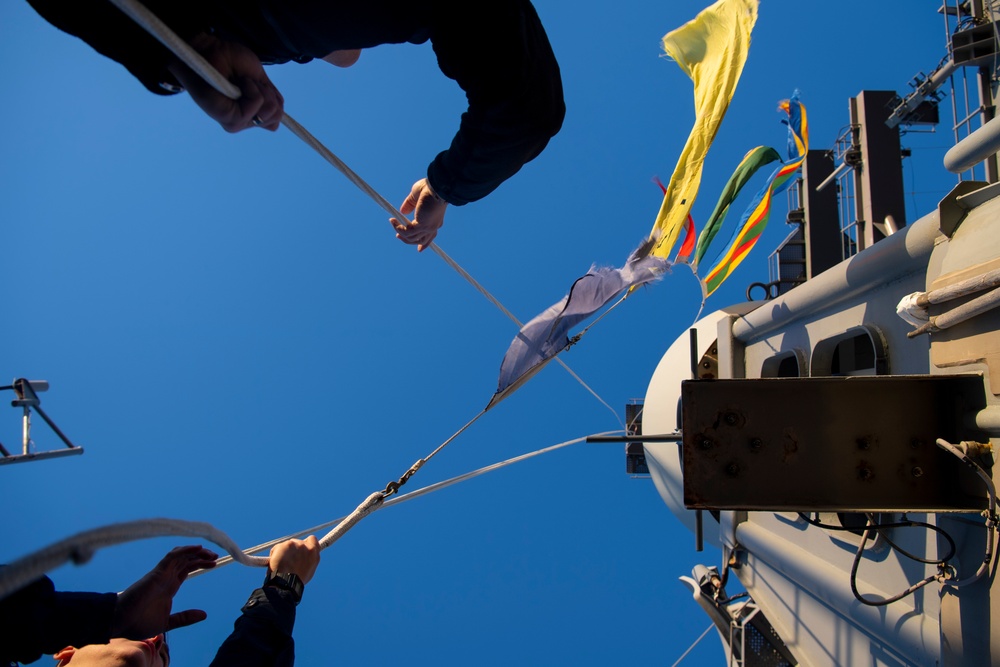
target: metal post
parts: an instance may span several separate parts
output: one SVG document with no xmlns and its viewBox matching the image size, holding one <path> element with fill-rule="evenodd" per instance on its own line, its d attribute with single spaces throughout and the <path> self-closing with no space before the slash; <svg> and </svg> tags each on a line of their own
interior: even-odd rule
<svg viewBox="0 0 1000 667">
<path fill-rule="evenodd" d="M 689 329 L 690 339 L 690 359 L 692 380 L 697 380 L 700 357 L 698 353 L 698 337 L 696 328 Z M 702 552 L 704 548 L 703 523 L 703 514 L 700 508 L 695 511 L 695 536 L 696 542 L 695 546 L 696 552 Z"/>
<path fill-rule="evenodd" d="M 25 455 L 29 454 L 30 432 L 31 425 L 30 422 L 30 408 L 24 405 L 23 410 L 22 425 L 23 423 L 23 437 L 22 441 L 23 445 L 22 453 Z"/>
</svg>

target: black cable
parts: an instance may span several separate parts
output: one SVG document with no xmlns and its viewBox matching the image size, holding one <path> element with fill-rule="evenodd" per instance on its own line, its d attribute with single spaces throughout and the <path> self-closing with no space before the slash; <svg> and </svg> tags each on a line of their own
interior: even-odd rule
<svg viewBox="0 0 1000 667">
<path fill-rule="evenodd" d="M 906 557 L 921 563 L 942 565 L 953 558 L 957 552 L 957 547 L 954 540 L 947 531 L 940 527 L 929 523 L 906 519 L 904 514 L 904 521 L 888 523 L 878 523 L 871 520 L 871 527 L 889 543 L 891 547 Z M 947 541 L 949 546 L 949 551 L 946 556 L 935 559 L 926 559 L 912 554 L 895 544 L 882 530 L 889 528 L 903 528 L 912 526 L 924 527 L 937 533 Z M 852 531 L 856 529 L 843 526 L 837 526 L 823 523 L 817 520 L 812 519 L 803 513 L 799 512 L 799 516 L 809 524 L 829 530 L 842 531 Z"/>
<path fill-rule="evenodd" d="M 857 589 L 857 575 L 862 555 L 872 529 L 876 525 L 869 514 L 869 524 L 862 535 L 862 539 L 853 561 L 850 576 L 850 583 L 852 592 L 858 601 L 868 606 L 885 606 L 902 599 L 937 579 L 939 575 L 932 575 L 918 582 L 899 594 L 880 600 L 872 600 L 864 598 Z"/>
<path fill-rule="evenodd" d="M 877 532 L 896 550 L 903 555 L 912 560 L 925 564 L 932 564 L 943 565 L 949 561 L 956 555 L 957 551 L 956 543 L 947 531 L 937 526 L 925 522 L 913 521 L 906 519 L 905 523 L 883 524 L 878 524 Z M 908 526 L 921 526 L 933 531 L 942 537 L 948 542 L 949 548 L 948 555 L 935 560 L 931 559 L 925 559 L 912 554 L 897 545 L 885 534 L 881 532 L 880 528 L 897 527 L 905 527 Z"/>
<path fill-rule="evenodd" d="M 872 515 L 866 513 L 866 526 L 852 564 L 850 575 L 850 584 L 853 595 L 860 602 L 868 606 L 885 606 L 902 599 L 939 578 L 939 574 L 929 576 L 896 595 L 880 600 L 873 600 L 863 597 L 857 586 L 857 577 L 863 552 L 873 530 L 884 538 L 894 550 L 906 557 L 924 564 L 936 564 L 942 569 L 949 560 L 955 556 L 957 549 L 955 542 L 948 532 L 937 526 L 924 522 L 906 520 L 899 522 L 885 523 L 881 524 L 875 521 Z M 925 527 L 939 534 L 947 540 L 949 547 L 948 555 L 938 560 L 920 558 L 896 545 L 882 530 L 888 528 L 914 526 Z M 843 526 L 835 526 L 815 520 L 800 512 L 799 516 L 809 524 L 829 530 L 850 531 L 854 529 Z"/>
</svg>

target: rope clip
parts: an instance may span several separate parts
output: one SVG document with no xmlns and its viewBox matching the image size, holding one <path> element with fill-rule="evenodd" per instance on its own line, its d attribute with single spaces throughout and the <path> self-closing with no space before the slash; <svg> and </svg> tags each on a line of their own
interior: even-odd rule
<svg viewBox="0 0 1000 667">
<path fill-rule="evenodd" d="M 383 497 L 388 497 L 398 492 L 399 488 L 403 486 L 413 474 L 415 474 L 422 466 L 426 461 L 426 459 L 419 459 L 398 480 L 393 482 L 389 482 L 383 492 Z"/>
</svg>

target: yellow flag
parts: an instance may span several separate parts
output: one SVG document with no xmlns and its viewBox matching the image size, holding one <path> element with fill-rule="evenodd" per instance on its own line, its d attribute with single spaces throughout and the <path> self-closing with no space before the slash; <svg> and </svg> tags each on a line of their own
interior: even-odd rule
<svg viewBox="0 0 1000 667">
<path fill-rule="evenodd" d="M 663 39 L 664 49 L 693 81 L 696 117 L 694 125 L 671 178 L 650 237 L 658 239 L 651 254 L 665 258 L 669 256 L 693 204 L 699 187 L 704 160 L 733 96 L 748 54 L 751 32 L 757 18 L 758 0 L 719 0 L 687 24 L 667 34 Z"/>
</svg>

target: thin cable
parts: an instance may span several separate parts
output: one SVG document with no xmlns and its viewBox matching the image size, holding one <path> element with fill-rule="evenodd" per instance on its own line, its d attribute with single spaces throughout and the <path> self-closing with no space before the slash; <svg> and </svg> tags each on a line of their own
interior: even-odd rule
<svg viewBox="0 0 1000 667">
<path fill-rule="evenodd" d="M 955 541 L 945 529 L 930 523 L 906 519 L 904 514 L 904 521 L 885 523 L 873 523 L 872 527 L 879 536 L 886 540 L 891 547 L 907 558 L 925 564 L 943 564 L 952 559 L 958 551 Z M 946 540 L 949 546 L 947 555 L 934 559 L 927 559 L 911 553 L 895 544 L 884 530 L 890 528 L 907 528 L 910 527 L 923 527 L 936 533 Z M 855 528 L 824 523 L 813 519 L 799 511 L 800 518 L 812 525 L 826 530 L 854 532 Z"/>
<path fill-rule="evenodd" d="M 381 507 L 390 507 L 437 491 L 516 463 L 575 444 L 586 441 L 589 436 L 584 436 L 553 445 L 486 466 L 385 500 Z M 348 517 L 341 517 L 336 519 L 280 537 L 244 550 L 243 554 L 250 555 L 267 550 L 276 545 L 289 539 L 300 538 L 336 526 Z M 225 556 L 216 561 L 216 568 L 232 563 L 235 559 L 231 556 Z M 196 576 L 210 570 L 198 570 L 189 576 Z M 593 435 L 612 435 L 618 431 L 610 431 Z"/>
<path fill-rule="evenodd" d="M 885 606 L 902 599 L 930 583 L 940 579 L 944 575 L 938 574 L 932 575 L 920 581 L 898 594 L 885 599 L 875 600 L 863 597 L 857 586 L 857 577 L 861 559 L 872 529 L 875 525 L 871 515 L 868 515 L 868 522 L 852 564 L 850 575 L 850 584 L 853 595 L 860 602 L 868 606 Z"/>
<path fill-rule="evenodd" d="M 989 498 L 988 509 L 983 512 L 987 528 L 986 548 L 983 561 L 975 574 L 968 578 L 963 580 L 946 579 L 943 583 L 950 586 L 961 587 L 973 583 L 983 577 L 989 570 L 993 560 L 995 552 L 994 543 L 996 539 L 996 529 L 998 520 L 997 511 L 997 499 L 996 488 L 990 475 L 985 472 L 982 468 L 965 453 L 952 444 L 940 438 L 936 440 L 936 444 L 961 460 L 976 472 L 986 485 Z M 996 554 L 1000 557 L 1000 550 L 996 550 Z"/>
<path fill-rule="evenodd" d="M 110 0 L 113 4 L 135 21 L 221 94 L 234 100 L 241 96 L 240 91 L 189 45 L 156 16 L 136 0 Z M 301 125 L 284 112 L 281 121 L 292 133 L 313 149 L 381 207 L 399 221 L 410 220 Z M 455 434 L 426 457 L 417 461 L 398 481 L 389 483 L 383 492 L 370 494 L 346 520 L 322 539 L 323 546 L 329 546 L 363 518 L 380 507 L 385 498 L 393 494 L 425 463 L 480 417 L 485 409 Z M 516 317 L 467 272 L 432 242 L 429 247 L 517 325 L 522 326 Z M 574 373 L 570 372 L 573 377 L 610 409 L 608 405 Z M 560 361 L 561 365 L 568 370 L 566 365 Z"/>
<path fill-rule="evenodd" d="M 624 431 L 625 428 L 624 423 L 616 410 L 613 408 L 599 395 L 571 369 L 557 356 L 555 359 L 575 380 L 593 396 L 613 414 Z"/>
<path fill-rule="evenodd" d="M 957 547 L 955 541 L 948 532 L 937 526 L 925 522 L 911 521 L 907 520 L 905 523 L 895 524 L 879 524 L 877 530 L 880 536 L 897 552 L 910 559 L 923 564 L 928 564 L 943 565 L 952 559 L 957 552 Z M 889 527 L 912 527 L 910 526 L 924 527 L 933 531 L 945 539 L 948 544 L 949 548 L 948 554 L 938 559 L 926 559 L 913 554 L 899 546 L 885 533 L 882 530 Z"/>
<path fill-rule="evenodd" d="M 930 583 L 934 581 L 943 582 L 947 568 L 946 564 L 956 553 L 957 549 L 953 538 L 941 528 L 925 522 L 906 521 L 881 524 L 875 521 L 873 515 L 866 513 L 866 527 L 852 563 L 850 574 L 850 584 L 853 595 L 860 602 L 868 606 L 885 606 L 902 599 Z M 920 563 L 938 565 L 939 572 L 920 581 L 898 594 L 885 599 L 875 600 L 863 596 L 858 590 L 857 579 L 861 559 L 868 540 L 873 529 L 897 551 L 904 556 Z M 948 555 L 937 560 L 925 559 L 910 553 L 896 545 L 882 530 L 892 527 L 910 527 L 912 526 L 925 527 L 943 536 L 949 544 Z M 800 512 L 799 516 L 809 524 L 828 530 L 853 532 L 852 528 L 827 524 L 814 520 Z"/>
<path fill-rule="evenodd" d="M 134 0 L 109 0 L 117 7 L 136 22 L 166 47 L 185 64 L 220 93 L 230 99 L 237 100 L 241 95 L 239 88 L 229 81 L 203 57 L 144 6 Z M 284 112 L 281 121 L 290 131 L 312 148 L 380 206 L 399 221 L 410 220 L 299 123 Z M 431 243 L 429 247 L 469 282 L 509 318 L 517 323 L 516 318 L 476 280 L 435 244 Z"/>
<path fill-rule="evenodd" d="M 360 511 L 365 515 L 381 506 L 387 506 L 400 503 L 533 457 L 585 441 L 586 436 L 567 441 L 481 468 L 375 505 L 375 497 L 381 499 L 381 493 L 372 494 L 352 515 L 243 551 L 227 534 L 207 523 L 161 518 L 117 523 L 81 532 L 25 556 L 0 569 L 0 599 L 29 584 L 48 572 L 67 562 L 79 565 L 87 563 L 99 549 L 137 540 L 173 536 L 198 537 L 216 544 L 230 555 L 217 561 L 222 565 L 235 561 L 251 567 L 267 567 L 268 557 L 259 557 L 252 554 L 298 535 L 309 534 L 331 526 L 336 526 L 320 542 L 320 548 L 325 549 L 343 534 L 350 526 L 338 532 L 338 528 L 352 521 Z"/>
<path fill-rule="evenodd" d="M 388 483 L 382 494 L 384 499 L 396 493 L 400 487 L 404 485 L 412 475 L 416 473 L 422 466 L 473 424 L 488 411 L 484 408 L 474 417 L 451 436 L 442 443 L 426 457 L 419 459 L 396 481 Z"/>
<path fill-rule="evenodd" d="M 144 6 L 135 0 L 109 0 L 117 7 L 141 26 L 190 68 L 220 93 L 231 99 L 238 99 L 241 94 L 239 89 L 229 81 L 203 57 Z M 410 221 L 403 214 L 306 129 L 286 113 L 283 113 L 281 121 L 291 132 L 309 146 L 393 217 L 401 221 Z M 506 307 L 441 248 L 432 242 L 427 246 L 433 251 L 516 325 L 520 329 L 523 325 Z M 617 416 L 615 411 L 560 360 L 556 360 L 594 396 Z"/>
<path fill-rule="evenodd" d="M 706 629 L 694 642 L 675 662 L 671 667 L 675 667 L 680 664 L 683 659 L 689 654 L 704 637 L 715 627 L 714 624 L 710 624 Z"/>
</svg>

